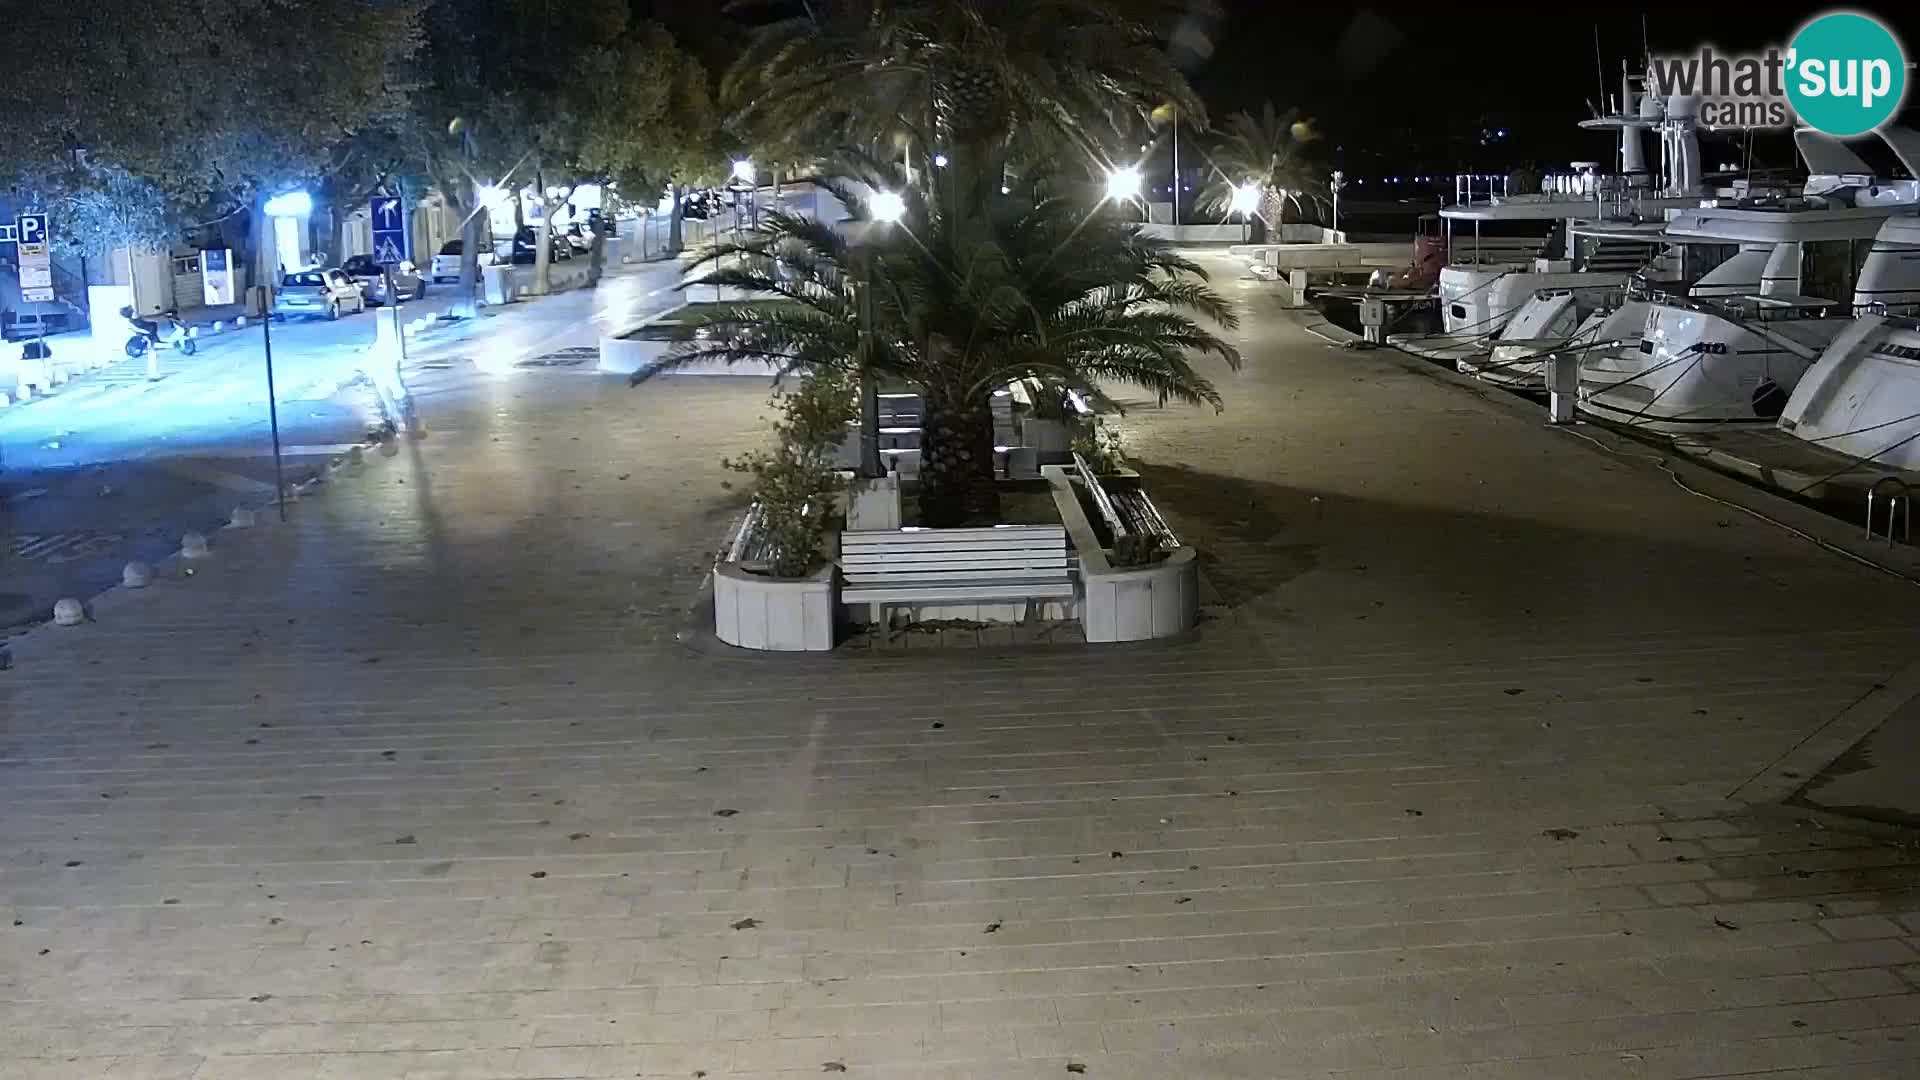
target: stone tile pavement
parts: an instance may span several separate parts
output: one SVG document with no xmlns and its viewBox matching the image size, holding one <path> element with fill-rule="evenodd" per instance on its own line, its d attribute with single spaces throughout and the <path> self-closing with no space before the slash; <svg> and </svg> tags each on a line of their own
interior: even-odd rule
<svg viewBox="0 0 1920 1080">
<path fill-rule="evenodd" d="M 1127 428 L 1173 523 L 1202 547 L 1230 613 L 1168 647 L 847 651 L 817 658 L 749 658 L 686 647 L 683 615 L 738 503 L 716 460 L 761 438 L 763 387 L 734 380 L 662 378 L 635 389 L 566 369 L 482 382 L 451 371 L 421 390 L 431 433 L 294 506 L 290 523 L 216 535 L 213 558 L 97 602 L 91 624 L 22 638 L 0 683 L 0 1078 L 495 1078 L 624 1077 L 1235 1078 L 1900 1077 L 1920 1071 L 1920 858 L 1908 844 L 1727 797 L 1911 662 L 1915 648 L 1907 589 L 1388 358 L 1329 351 L 1249 293 L 1245 371 L 1222 375 L 1228 414 L 1139 410 Z"/>
</svg>

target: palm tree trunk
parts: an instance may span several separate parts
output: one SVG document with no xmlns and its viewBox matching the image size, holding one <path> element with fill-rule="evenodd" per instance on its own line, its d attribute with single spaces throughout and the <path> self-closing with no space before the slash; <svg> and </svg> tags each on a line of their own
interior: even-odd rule
<svg viewBox="0 0 1920 1080">
<path fill-rule="evenodd" d="M 993 418 L 988 400 L 949 402 L 931 394 L 926 399 L 922 430 L 919 504 L 921 525 L 932 527 L 953 527 L 981 517 L 990 522 L 997 514 L 997 494 L 993 478 Z"/>
</svg>

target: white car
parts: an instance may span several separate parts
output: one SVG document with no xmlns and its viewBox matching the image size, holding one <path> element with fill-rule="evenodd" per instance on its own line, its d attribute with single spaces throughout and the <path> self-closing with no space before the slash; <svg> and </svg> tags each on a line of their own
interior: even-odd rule
<svg viewBox="0 0 1920 1080">
<path fill-rule="evenodd" d="M 455 239 L 446 242 L 431 261 L 430 274 L 431 280 L 436 283 L 459 280 L 461 271 L 460 264 L 463 251 L 463 240 Z M 477 265 L 482 266 L 490 265 L 499 260 L 495 251 L 481 251 L 477 257 Z"/>
<path fill-rule="evenodd" d="M 315 268 L 285 273 L 274 298 L 273 314 L 277 317 L 284 318 L 297 315 L 319 316 L 334 320 L 349 312 L 357 313 L 366 310 L 367 301 L 358 284 L 339 268 L 323 269 Z"/>
</svg>

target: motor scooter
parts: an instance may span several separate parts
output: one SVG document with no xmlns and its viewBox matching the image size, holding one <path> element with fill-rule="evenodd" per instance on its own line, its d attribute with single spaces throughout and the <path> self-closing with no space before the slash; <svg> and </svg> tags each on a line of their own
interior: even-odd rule
<svg viewBox="0 0 1920 1080">
<path fill-rule="evenodd" d="M 190 357 L 197 351 L 197 344 L 189 329 L 178 317 L 177 312 L 170 310 L 160 313 L 159 322 L 136 317 L 130 306 L 123 306 L 119 312 L 133 331 L 125 345 L 126 354 L 130 357 L 137 357 L 162 348 L 173 348 Z"/>
</svg>

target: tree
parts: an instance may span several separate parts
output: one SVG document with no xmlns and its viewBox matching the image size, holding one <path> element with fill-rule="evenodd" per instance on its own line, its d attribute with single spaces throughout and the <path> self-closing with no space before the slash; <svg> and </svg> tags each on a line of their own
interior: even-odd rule
<svg viewBox="0 0 1920 1080">
<path fill-rule="evenodd" d="M 1101 382 L 1121 382 L 1143 388 L 1160 400 L 1222 405 L 1217 389 L 1190 364 L 1193 354 L 1210 353 L 1238 366 L 1238 352 L 1198 322 L 1202 317 L 1231 328 L 1237 320 L 1225 301 L 1204 285 L 1201 269 L 1112 215 L 1060 196 L 996 199 L 981 231 L 954 227 L 951 195 L 908 193 L 906 218 L 896 227 L 878 227 L 859 251 L 833 226 L 775 211 L 751 238 L 719 248 L 702 261 L 713 268 L 695 283 L 740 288 L 791 302 L 726 308 L 706 322 L 706 335 L 680 350 L 669 365 L 708 360 L 770 360 L 789 370 L 859 369 L 864 344 L 871 369 L 919 386 L 924 402 L 920 506 L 923 525 L 954 525 L 989 508 L 992 496 L 992 391 L 1013 380 L 1032 377 L 1102 399 Z M 875 169 L 857 183 L 826 181 L 827 187 L 863 217 L 870 217 L 870 195 L 899 181 Z M 871 288 L 864 313 L 860 288 Z"/>
<path fill-rule="evenodd" d="M 1232 114 L 1217 132 L 1218 140 L 1211 156 L 1215 175 L 1198 200 L 1200 207 L 1225 213 L 1231 205 L 1234 187 L 1251 184 L 1257 186 L 1261 196 L 1254 216 L 1266 227 L 1275 228 L 1284 220 L 1285 204 L 1290 201 L 1301 208 L 1300 198 L 1306 197 L 1317 209 L 1325 204 L 1326 183 L 1310 150 L 1319 137 L 1297 108 L 1281 111 L 1268 101 L 1257 116 L 1244 112 Z"/>
<path fill-rule="evenodd" d="M 1091 163 L 1107 159 L 1103 146 L 1155 107 L 1168 102 L 1198 123 L 1204 123 L 1205 109 L 1161 45 L 1177 19 L 1214 8 L 1210 0 L 813 0 L 802 14 L 763 26 L 728 74 L 728 99 L 746 102 L 739 118 L 751 128 L 797 131 L 886 157 L 902 142 L 924 185 L 937 178 L 957 196 L 955 222 L 963 229 L 984 229 L 987 209 L 999 194 L 1010 161 L 1025 165 L 1072 150 Z M 946 155 L 947 167 L 937 171 L 931 165 L 936 152 Z"/>
<path fill-rule="evenodd" d="M 409 88 L 403 67 L 419 44 L 420 0 L 203 0 L 174 4 L 99 0 L 85 4 L 16 5 L 0 43 L 0 110 L 10 118 L 9 137 L 0 153 L 0 180 L 38 192 L 68 240 L 84 251 L 159 239 L 150 233 L 160 216 L 177 223 L 218 222 L 246 214 L 278 190 L 307 183 L 324 171 L 336 147 L 393 112 Z M 115 194 L 136 196 L 137 213 L 100 214 L 97 200 Z M 240 233 L 249 252 L 263 228 L 257 221 Z"/>
</svg>

